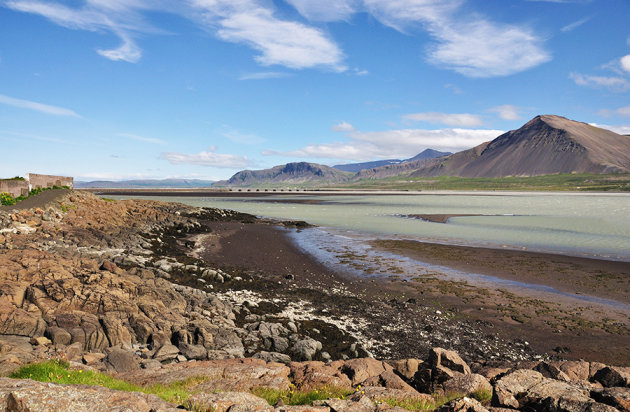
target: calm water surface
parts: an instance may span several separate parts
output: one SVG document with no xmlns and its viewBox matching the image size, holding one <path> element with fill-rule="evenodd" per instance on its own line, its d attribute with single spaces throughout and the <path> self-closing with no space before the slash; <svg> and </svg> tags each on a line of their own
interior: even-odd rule
<svg viewBox="0 0 630 412">
<path fill-rule="evenodd" d="M 416 239 L 440 243 L 522 249 L 630 261 L 630 195 L 616 194 L 502 194 L 482 195 L 460 194 L 423 194 L 413 195 L 312 195 L 272 195 L 260 198 L 156 197 L 151 199 L 185 203 L 191 205 L 232 209 L 260 216 L 307 221 L 335 234 L 351 237 L 391 237 Z M 406 217 L 412 214 L 479 214 L 484 216 L 453 217 L 447 224 L 433 223 Z M 314 204 L 304 204 L 305 200 Z"/>
</svg>

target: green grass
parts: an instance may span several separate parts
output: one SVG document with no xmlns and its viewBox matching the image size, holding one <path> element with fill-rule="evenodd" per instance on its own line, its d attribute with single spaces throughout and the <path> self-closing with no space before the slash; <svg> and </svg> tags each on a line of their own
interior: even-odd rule
<svg viewBox="0 0 630 412">
<path fill-rule="evenodd" d="M 486 406 L 489 405 L 492 397 L 492 391 L 481 389 L 478 390 L 470 394 L 469 396 L 475 399 L 481 403 Z"/>
<path fill-rule="evenodd" d="M 399 407 L 411 411 L 431 411 L 436 409 L 439 405 L 434 401 L 422 399 L 403 399 L 385 398 L 376 402 L 379 403 L 385 403 L 392 407 Z"/>
<path fill-rule="evenodd" d="M 472 178 L 447 176 L 431 177 L 417 177 L 413 178 L 404 176 L 391 177 L 380 179 L 367 179 L 351 183 L 335 185 L 340 188 L 367 189 L 428 190 L 477 190 L 520 191 L 607 191 L 626 192 L 630 191 L 630 174 L 554 174 L 548 175 L 524 177 Z"/>
<path fill-rule="evenodd" d="M 275 405 L 281 398 L 285 405 L 312 405 L 313 401 L 335 398 L 343 399 L 354 392 L 353 390 L 331 387 L 322 387 L 322 388 L 306 391 L 298 391 L 293 389 L 285 390 L 281 390 L 269 388 L 254 388 L 252 391 L 253 394 L 266 400 L 271 405 Z"/>
<path fill-rule="evenodd" d="M 78 370 L 70 370 L 67 362 L 55 360 L 28 365 L 21 368 L 9 376 L 12 378 L 19 379 L 30 379 L 43 382 L 49 382 L 61 384 L 79 384 L 105 387 L 110 389 L 131 392 L 139 392 L 147 394 L 154 394 L 166 401 L 189 407 L 188 399 L 191 394 L 190 388 L 204 381 L 204 378 L 192 378 L 187 380 L 166 385 L 156 384 L 148 386 L 138 386 L 123 380 L 116 379 L 106 374 L 98 372 Z"/>
</svg>

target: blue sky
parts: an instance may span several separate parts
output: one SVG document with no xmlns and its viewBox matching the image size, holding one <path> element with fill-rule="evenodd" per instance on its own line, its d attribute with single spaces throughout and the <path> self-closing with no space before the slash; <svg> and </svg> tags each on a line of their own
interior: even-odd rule
<svg viewBox="0 0 630 412">
<path fill-rule="evenodd" d="M 454 151 L 464 150 L 521 125 L 538 114 L 556 114 L 630 134 L 630 1 L 622 0 L 111 0 L 0 0 L 0 178 L 32 172 L 71 175 L 81 180 L 179 177 L 223 179 L 244 168 L 257 169 L 300 160 L 329 164 L 410 157 L 427 148 Z"/>
</svg>

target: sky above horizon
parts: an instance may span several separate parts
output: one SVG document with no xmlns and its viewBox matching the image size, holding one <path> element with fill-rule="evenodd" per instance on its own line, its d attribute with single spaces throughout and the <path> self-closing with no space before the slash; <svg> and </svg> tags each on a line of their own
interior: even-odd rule
<svg viewBox="0 0 630 412">
<path fill-rule="evenodd" d="M 384 159 L 409 158 L 427 148 L 453 152 L 470 148 L 520 126 L 538 114 L 556 114 L 630 135 L 630 0 L 66 0 L 0 0 L 0 178 L 33 172 L 74 176 L 78 180 L 108 180 L 165 178 L 225 179 L 242 169 L 261 169 L 298 160 L 330 165 Z"/>
</svg>

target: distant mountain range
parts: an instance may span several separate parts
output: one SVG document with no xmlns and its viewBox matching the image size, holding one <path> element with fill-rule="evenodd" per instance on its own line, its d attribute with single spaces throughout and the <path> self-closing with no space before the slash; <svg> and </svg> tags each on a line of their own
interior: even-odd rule
<svg viewBox="0 0 630 412">
<path fill-rule="evenodd" d="M 227 181 L 216 182 L 215 186 L 257 186 L 269 184 L 330 184 L 370 179 L 375 180 L 393 176 L 419 177 L 426 176 L 494 177 L 517 176 L 531 176 L 564 173 L 630 173 L 630 137 L 555 115 L 542 115 L 536 117 L 517 130 L 509 131 L 493 140 L 464 151 L 453 154 L 428 149 L 416 156 L 406 160 L 395 159 L 342 165 L 331 167 L 305 162 L 287 164 L 263 170 L 239 172 Z"/>
<path fill-rule="evenodd" d="M 333 168 L 343 171 L 355 173 L 365 169 L 372 169 L 384 166 L 394 165 L 398 165 L 402 163 L 410 162 L 430 158 L 435 158 L 452 154 L 451 152 L 441 152 L 431 149 L 427 149 L 412 158 L 402 160 L 398 159 L 381 160 L 368 162 L 334 165 Z"/>
<path fill-rule="evenodd" d="M 165 179 L 159 180 L 148 179 L 144 180 L 134 180 L 112 181 L 75 181 L 74 186 L 76 188 L 97 188 L 101 189 L 110 188 L 121 189 L 154 188 L 195 188 L 210 187 L 215 183 L 214 181 L 194 179 Z"/>
<path fill-rule="evenodd" d="M 214 186 L 219 187 L 228 186 L 253 186 L 261 184 L 286 184 L 291 185 L 315 182 L 342 182 L 350 180 L 353 174 L 351 173 L 340 171 L 331 167 L 312 163 L 302 162 L 297 162 L 273 167 L 273 168 L 261 170 L 247 170 L 239 172 L 232 176 L 229 180 L 217 182 Z"/>
</svg>

